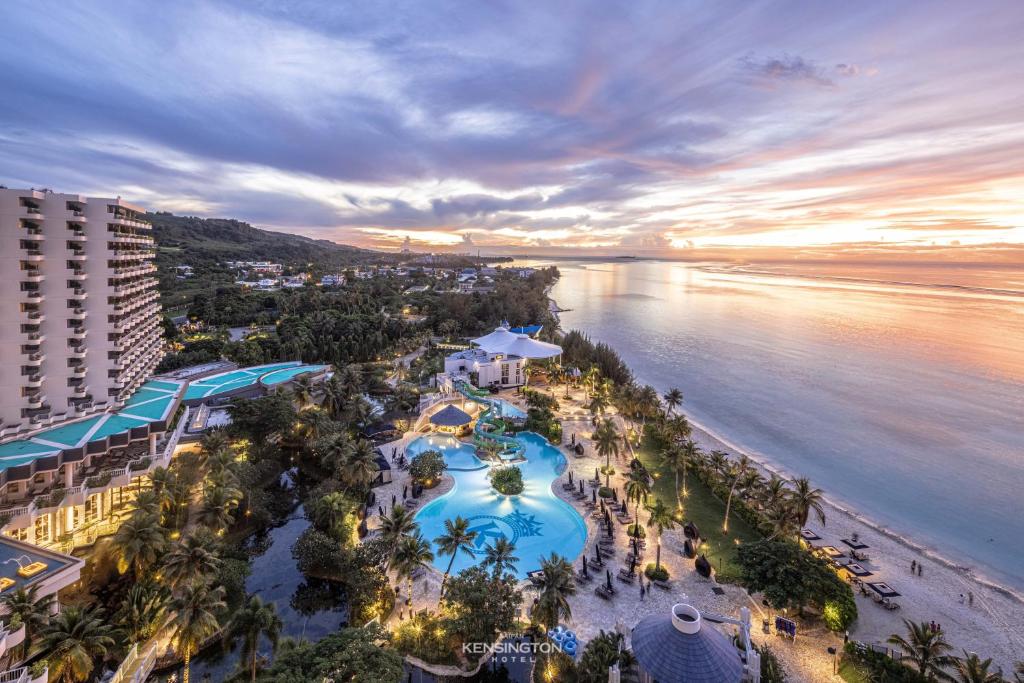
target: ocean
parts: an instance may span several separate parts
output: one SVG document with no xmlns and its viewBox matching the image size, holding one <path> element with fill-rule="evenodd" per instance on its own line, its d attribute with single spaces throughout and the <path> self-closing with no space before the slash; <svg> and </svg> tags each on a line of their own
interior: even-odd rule
<svg viewBox="0 0 1024 683">
<path fill-rule="evenodd" d="M 581 261 L 530 259 L 528 264 L 555 264 L 563 275 L 550 295 L 564 311 L 560 316 L 563 330 L 578 329 L 618 350 L 640 380 L 662 391 L 677 386 L 685 395 L 684 409 L 695 422 L 735 446 L 792 474 L 808 476 L 829 498 L 993 580 L 1024 589 L 1024 275 L 1020 267 L 808 264 L 740 267 L 724 264 L 637 260 Z"/>
</svg>

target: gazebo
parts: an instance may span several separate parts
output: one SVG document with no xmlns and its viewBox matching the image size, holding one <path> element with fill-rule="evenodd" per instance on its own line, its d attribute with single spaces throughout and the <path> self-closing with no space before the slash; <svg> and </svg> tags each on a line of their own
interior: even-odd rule
<svg viewBox="0 0 1024 683">
<path fill-rule="evenodd" d="M 469 424 L 473 418 L 464 411 L 453 405 L 449 405 L 429 417 L 429 422 L 444 431 L 449 431 L 456 432 L 462 427 Z"/>
<path fill-rule="evenodd" d="M 503 352 L 503 348 L 516 340 L 517 336 L 511 332 L 505 327 L 500 326 L 490 333 L 481 337 L 471 340 L 472 343 L 489 353 L 494 353 Z"/>
<path fill-rule="evenodd" d="M 632 648 L 639 664 L 641 683 L 740 683 L 744 678 L 744 663 L 737 648 L 727 636 L 710 626 L 704 628 L 700 612 L 692 606 L 680 603 L 673 606 L 671 613 L 648 616 L 636 625 L 632 632 Z"/>
</svg>

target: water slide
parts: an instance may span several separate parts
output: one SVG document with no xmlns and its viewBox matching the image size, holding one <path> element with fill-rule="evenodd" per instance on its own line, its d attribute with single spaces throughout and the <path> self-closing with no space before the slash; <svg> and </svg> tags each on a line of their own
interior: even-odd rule
<svg viewBox="0 0 1024 683">
<path fill-rule="evenodd" d="M 497 400 L 490 398 L 490 391 L 478 389 L 464 381 L 460 381 L 455 384 L 457 390 L 468 399 L 486 406 L 485 410 L 479 417 L 474 428 L 474 441 L 477 446 L 481 446 L 486 441 L 497 443 L 502 449 L 499 455 L 502 459 L 509 460 L 523 457 L 524 447 L 512 437 L 505 435 L 505 423 L 500 418 L 500 405 Z"/>
</svg>

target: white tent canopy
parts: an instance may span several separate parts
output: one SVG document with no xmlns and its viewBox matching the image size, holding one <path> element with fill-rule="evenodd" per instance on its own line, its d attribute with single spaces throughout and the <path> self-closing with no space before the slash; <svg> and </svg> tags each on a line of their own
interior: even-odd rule
<svg viewBox="0 0 1024 683">
<path fill-rule="evenodd" d="M 503 353 L 529 359 L 541 359 L 555 357 L 562 354 L 562 348 L 557 345 L 530 338 L 528 335 L 515 335 L 516 338 L 509 344 L 500 350 Z"/>
<path fill-rule="evenodd" d="M 493 332 L 471 341 L 478 346 L 489 353 L 496 353 L 503 352 L 504 347 L 516 341 L 518 335 L 511 333 L 507 327 L 497 327 Z"/>
</svg>

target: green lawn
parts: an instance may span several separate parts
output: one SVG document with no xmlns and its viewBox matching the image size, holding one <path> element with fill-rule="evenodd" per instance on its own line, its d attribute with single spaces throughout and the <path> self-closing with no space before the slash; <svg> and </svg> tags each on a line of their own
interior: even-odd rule
<svg viewBox="0 0 1024 683">
<path fill-rule="evenodd" d="M 870 683 L 870 677 L 849 660 L 844 658 L 840 660 L 838 670 L 839 674 L 843 681 L 847 683 Z"/>
<path fill-rule="evenodd" d="M 684 519 L 694 522 L 707 540 L 703 549 L 722 579 L 728 580 L 738 575 L 739 569 L 735 562 L 736 544 L 761 540 L 763 536 L 733 512 L 730 516 L 728 537 L 722 533 L 725 508 L 725 502 L 717 498 L 711 490 L 690 470 L 687 480 L 688 495 L 684 502 Z M 676 504 L 674 476 L 672 472 L 663 470 L 645 440 L 637 453 L 641 461 L 655 477 L 653 490 L 654 496 L 663 501 L 665 505 L 674 508 Z"/>
</svg>

